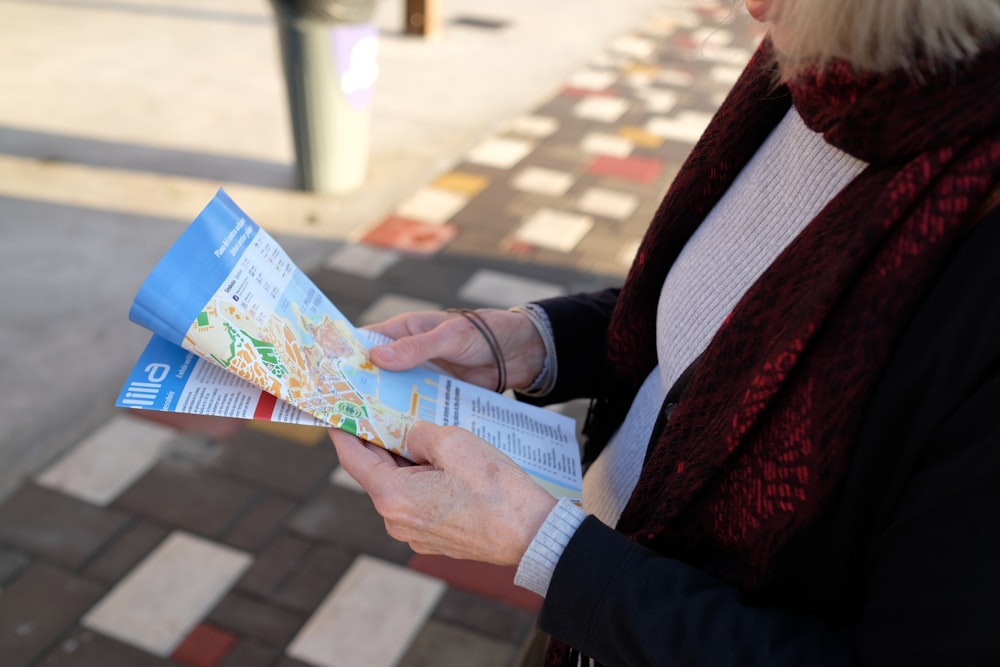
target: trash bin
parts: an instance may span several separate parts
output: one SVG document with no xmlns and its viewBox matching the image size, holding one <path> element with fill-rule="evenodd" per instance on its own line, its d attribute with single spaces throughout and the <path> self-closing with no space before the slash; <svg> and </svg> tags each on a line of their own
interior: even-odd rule
<svg viewBox="0 0 1000 667">
<path fill-rule="evenodd" d="M 329 194 L 342 194 L 358 189 L 365 180 L 369 162 L 370 110 L 374 84 L 378 74 L 377 53 L 378 49 L 377 32 L 374 21 L 375 0 L 270 0 L 275 10 L 296 155 L 296 174 L 299 186 L 305 190 Z"/>
</svg>

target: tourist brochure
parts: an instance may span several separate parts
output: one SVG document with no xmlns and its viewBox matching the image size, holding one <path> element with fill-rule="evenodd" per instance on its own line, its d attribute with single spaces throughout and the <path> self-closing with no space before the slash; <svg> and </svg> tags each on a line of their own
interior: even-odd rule
<svg viewBox="0 0 1000 667">
<path fill-rule="evenodd" d="M 140 287 L 128 317 L 154 333 L 124 385 L 116 404 L 121 407 L 337 427 L 406 458 L 405 433 L 417 419 L 466 428 L 500 449 L 555 496 L 579 499 L 582 490 L 580 461 L 574 420 L 554 411 L 529 405 L 425 367 L 401 372 L 383 371 L 370 362 L 367 349 L 386 338 L 354 326 L 293 262 L 273 238 L 250 219 L 221 189 L 168 251 Z"/>
</svg>

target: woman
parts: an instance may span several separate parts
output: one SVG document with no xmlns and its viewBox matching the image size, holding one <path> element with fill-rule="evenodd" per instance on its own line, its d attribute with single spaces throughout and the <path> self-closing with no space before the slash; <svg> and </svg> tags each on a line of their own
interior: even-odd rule
<svg viewBox="0 0 1000 667">
<path fill-rule="evenodd" d="M 406 441 L 421 466 L 400 468 L 386 453 L 331 431 L 342 465 L 369 491 L 391 534 L 419 551 L 519 566 L 516 582 L 545 596 L 539 626 L 553 637 L 546 663 L 575 666 L 583 655 L 606 665 L 1000 664 L 1000 573 L 1000 422 L 992 415 L 1000 400 L 1000 213 L 989 203 L 1000 174 L 1000 6 L 998 0 L 747 0 L 750 14 L 771 24 L 767 37 L 675 180 L 657 213 L 622 289 L 547 301 L 514 311 L 477 311 L 498 340 L 508 386 L 542 403 L 592 396 L 583 509 L 548 496 L 500 454 L 468 432 L 419 423 Z M 375 327 L 398 341 L 371 351 L 375 364 L 397 370 L 432 358 L 461 377 L 492 388 L 498 376 L 490 346 L 467 315 L 419 312 Z"/>
</svg>

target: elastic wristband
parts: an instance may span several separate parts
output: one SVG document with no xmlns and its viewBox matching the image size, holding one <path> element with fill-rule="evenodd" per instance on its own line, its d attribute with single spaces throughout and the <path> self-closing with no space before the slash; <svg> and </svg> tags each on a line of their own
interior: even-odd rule
<svg viewBox="0 0 1000 667">
<path fill-rule="evenodd" d="M 511 308 L 508 311 L 519 313 L 528 318 L 542 339 L 545 350 L 545 357 L 542 368 L 539 373 L 529 385 L 522 389 L 517 389 L 518 393 L 532 397 L 542 397 L 550 393 L 556 384 L 557 376 L 557 360 L 554 337 L 548 317 L 543 308 L 532 302 L 523 306 Z"/>
</svg>

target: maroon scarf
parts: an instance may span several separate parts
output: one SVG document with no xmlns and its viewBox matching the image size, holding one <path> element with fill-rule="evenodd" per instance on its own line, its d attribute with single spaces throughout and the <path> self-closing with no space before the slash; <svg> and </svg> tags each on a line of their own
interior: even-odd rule
<svg viewBox="0 0 1000 667">
<path fill-rule="evenodd" d="M 655 438 L 634 492 L 619 521 L 619 531 L 663 554 L 686 561 L 747 591 L 766 586 L 774 559 L 795 533 L 810 523 L 833 498 L 841 482 L 866 403 L 898 337 L 942 265 L 963 238 L 1000 172 L 1000 49 L 992 48 L 967 67 L 925 74 L 921 84 L 905 73 L 879 77 L 858 76 L 842 63 L 799 78 L 790 85 L 774 88 L 769 43 L 765 41 L 694 149 L 657 211 L 617 302 L 608 335 L 609 397 L 598 404 L 592 423 L 596 441 L 602 445 L 623 420 L 633 396 L 657 362 L 655 341 L 657 300 L 666 274 L 682 247 L 788 109 L 792 97 L 806 124 L 829 142 L 871 165 L 836 196 L 748 291 L 706 349 L 671 419 Z M 546 664 L 567 664 L 568 648 L 554 641 Z"/>
</svg>

